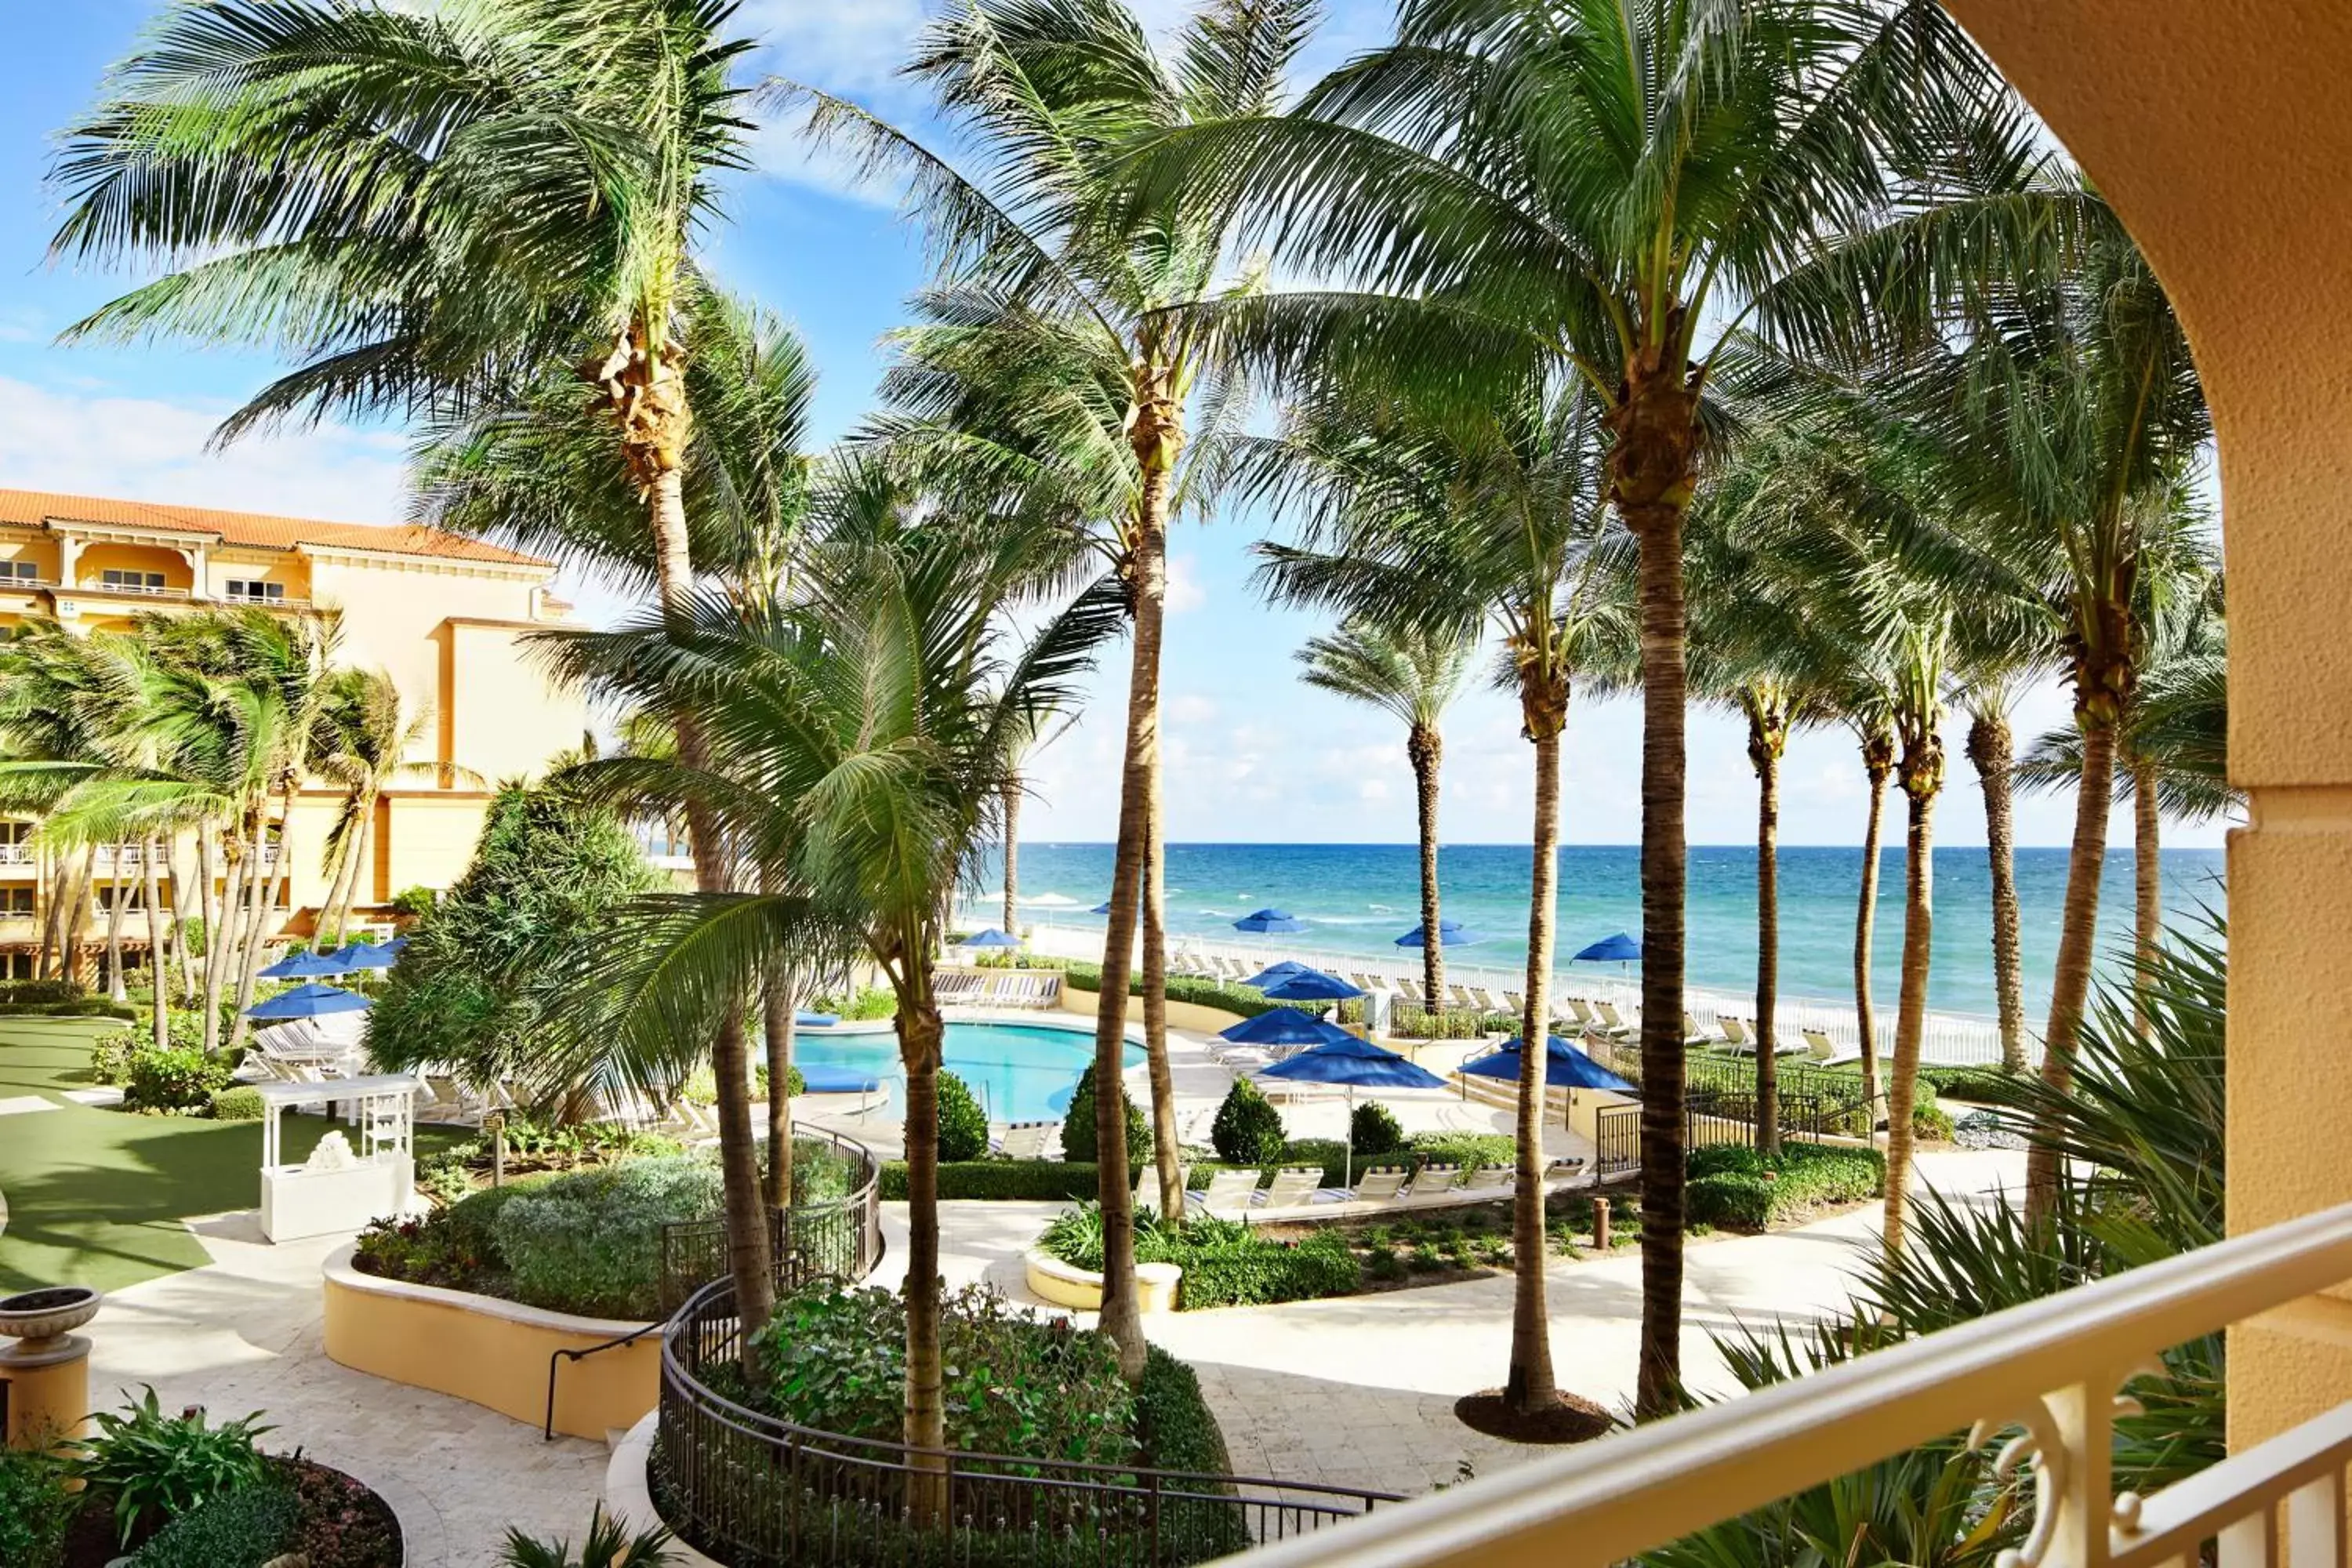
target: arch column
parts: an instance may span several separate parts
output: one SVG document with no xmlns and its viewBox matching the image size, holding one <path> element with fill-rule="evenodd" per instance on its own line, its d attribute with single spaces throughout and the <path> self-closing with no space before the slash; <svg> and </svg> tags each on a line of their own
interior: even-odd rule
<svg viewBox="0 0 2352 1568">
<path fill-rule="evenodd" d="M 2352 1200 L 2352 638 L 2343 631 L 2352 584 L 2352 6 L 2340 0 L 1945 0 L 2080 160 L 2137 237 L 2181 313 L 2213 407 L 2221 450 L 2231 626 L 2231 770 L 2250 798 L 2250 820 L 2230 844 L 2229 1225 L 2234 1234 Z M 2231 1332 L 2229 1379 L 2231 1446 L 2242 1447 L 2352 1397 L 2352 1290 Z"/>
</svg>

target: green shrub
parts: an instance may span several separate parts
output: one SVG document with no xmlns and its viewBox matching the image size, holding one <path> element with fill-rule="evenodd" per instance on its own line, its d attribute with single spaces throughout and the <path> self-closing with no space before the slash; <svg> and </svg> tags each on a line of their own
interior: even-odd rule
<svg viewBox="0 0 2352 1568">
<path fill-rule="evenodd" d="M 940 1199 L 1060 1201 L 1094 1199 L 1098 1195 L 1098 1172 L 1095 1163 L 993 1160 L 940 1164 L 938 1175 Z M 882 1165 L 879 1197 L 887 1202 L 907 1200 L 907 1168 L 904 1161 L 889 1161 Z"/>
<path fill-rule="evenodd" d="M 131 1559 L 131 1568 L 258 1568 L 278 1557 L 292 1544 L 299 1519 L 299 1503 L 291 1487 L 272 1482 L 215 1497 L 193 1511 L 177 1516 Z"/>
<path fill-rule="evenodd" d="M 1726 1171 L 1691 1178 L 1685 1190 L 1687 1223 L 1761 1231 L 1769 1226 L 1774 1211 L 1772 1184 L 1766 1182 L 1760 1173 Z"/>
<path fill-rule="evenodd" d="M 152 1384 L 140 1399 L 119 1412 L 100 1412 L 92 1416 L 99 1433 L 86 1442 L 72 1469 L 91 1489 L 112 1498 L 119 1541 L 127 1543 L 147 1520 L 173 1518 L 191 1511 L 210 1499 L 254 1486 L 265 1477 L 267 1462 L 254 1446 L 257 1438 L 272 1428 L 259 1424 L 259 1412 L 212 1427 L 201 1407 L 173 1417 L 163 1415 Z"/>
<path fill-rule="evenodd" d="M 1937 1096 L 2002 1106 L 2013 1102 L 2019 1092 L 2019 1078 L 1999 1068 L 1922 1066 L 1917 1079 L 1922 1088 L 1933 1089 Z"/>
<path fill-rule="evenodd" d="M 65 1461 L 38 1447 L 20 1450 L 0 1447 L 0 1563 L 23 1568 L 57 1568 L 62 1562 L 67 1533 L 82 1500 L 80 1495 L 68 1490 L 69 1470 Z"/>
<path fill-rule="evenodd" d="M 419 917 L 431 913 L 436 906 L 440 894 L 436 889 L 421 885 L 415 885 L 396 892 L 391 901 L 391 907 L 395 915 Z"/>
<path fill-rule="evenodd" d="M 69 1003 L 86 999 L 88 993 L 79 983 L 67 979 L 27 979 L 0 982 L 0 1002 L 33 1004 Z"/>
<path fill-rule="evenodd" d="M 1229 1475 L 1232 1462 L 1222 1434 L 1192 1368 L 1156 1346 L 1148 1349 L 1145 1368 L 1134 1394 L 1135 1420 L 1143 1464 L 1160 1469 L 1205 1475 Z M 1188 1561 L 1206 1561 L 1240 1553 L 1253 1545 L 1245 1515 L 1239 1503 L 1191 1496 L 1162 1500 L 1160 1525 L 1163 1537 L 1186 1543 Z M 1195 1493 L 1197 1486 L 1185 1486 L 1182 1492 Z"/>
<path fill-rule="evenodd" d="M 129 1062 L 123 1102 L 128 1109 L 176 1111 L 208 1108 L 213 1093 L 230 1085 L 232 1068 L 226 1059 L 180 1047 L 159 1051 L 150 1047 L 132 1053 Z"/>
<path fill-rule="evenodd" d="M 235 1085 L 213 1092 L 209 1103 L 210 1114 L 214 1120 L 237 1121 L 263 1120 L 266 1106 L 257 1088 L 247 1085 Z"/>
<path fill-rule="evenodd" d="M 1139 1216 L 1136 1227 L 1136 1261 L 1171 1263 L 1183 1269 L 1179 1305 L 1182 1310 L 1226 1305 L 1265 1303 L 1351 1293 L 1360 1285 L 1360 1267 L 1347 1239 L 1335 1232 L 1321 1232 L 1296 1244 L 1276 1240 L 1241 1222 L 1195 1215 L 1180 1230 L 1162 1227 L 1152 1215 Z M 1104 1241 L 1100 1211 L 1088 1203 L 1057 1215 L 1040 1236 L 1039 1246 L 1047 1254 L 1077 1268 L 1098 1270 L 1103 1263 Z"/>
<path fill-rule="evenodd" d="M 1956 1130 L 1953 1119 L 1939 1104 L 1927 1103 L 1915 1106 L 1912 1120 L 1915 1138 L 1933 1142 L 1951 1142 Z"/>
<path fill-rule="evenodd" d="M 580 1315 L 641 1321 L 658 1315 L 659 1233 L 664 1224 L 706 1216 L 719 1209 L 719 1177 L 715 1164 L 699 1157 L 642 1159 L 553 1178 L 505 1200 L 496 1212 L 493 1228 L 497 1254 L 511 1275 L 515 1299 L 531 1305 Z"/>
<path fill-rule="evenodd" d="M 625 1519 L 604 1514 L 600 1501 L 593 1505 L 587 1532 L 576 1550 L 568 1537 L 553 1540 L 530 1536 L 510 1527 L 501 1563 L 535 1568 L 658 1568 L 673 1560 L 668 1549 L 676 1538 L 665 1525 L 635 1531 Z"/>
<path fill-rule="evenodd" d="M 126 1028 L 110 1031 L 94 1039 L 90 1048 L 90 1072 L 95 1082 L 109 1085 L 121 1085 L 127 1081 L 131 1056 L 149 1044 L 152 1037 L 138 1029 Z"/>
<path fill-rule="evenodd" d="M 9 1001 L 0 1002 L 0 1016 L 101 1017 L 133 1020 L 140 1016 L 140 1010 L 129 1002 L 118 1003 L 105 997 L 84 996 L 73 1000 L 56 1002 L 35 1002 Z"/>
<path fill-rule="evenodd" d="M 1406 1140 L 1400 1123 L 1389 1108 L 1377 1101 L 1367 1101 L 1355 1107 L 1350 1118 L 1351 1141 L 1357 1156 L 1382 1156 L 1405 1149 Z"/>
<path fill-rule="evenodd" d="M 1215 1115 L 1210 1139 L 1221 1160 L 1233 1164 L 1259 1164 L 1281 1159 L 1286 1134 L 1280 1114 L 1252 1081 L 1236 1078 Z"/>
<path fill-rule="evenodd" d="M 1098 1149 L 1096 1124 L 1096 1068 L 1090 1061 L 1081 1074 L 1073 1094 L 1063 1128 L 1063 1148 L 1066 1161 L 1090 1163 L 1097 1159 Z M 1150 1147 L 1150 1133 L 1142 1116 L 1121 1083 L 1118 1091 L 1125 1110 L 1127 1151 L 1130 1163 L 1137 1163 Z"/>
<path fill-rule="evenodd" d="M 1268 1002 L 1258 989 L 1194 977 L 1171 975 L 1165 980 L 1165 995 L 1169 1001 L 1198 1005 L 1247 1018 L 1271 1010 L 1277 1005 L 1291 1005 L 1317 1014 L 1325 1010 L 1324 1004 L 1276 1004 Z M 1068 988 L 1099 994 L 1102 980 L 1100 964 L 1072 963 L 1063 966 L 1064 983 Z M 1139 973 L 1130 976 L 1130 996 L 1139 994 L 1143 977 Z M 1040 965 L 1033 959 L 1032 967 Z"/>
<path fill-rule="evenodd" d="M 1475 1008 L 1451 1008 L 1435 1013 L 1419 1005 L 1401 1002 L 1392 1006 L 1389 1033 L 1398 1038 L 1455 1040 L 1478 1038 L 1492 1034 L 1516 1034 L 1522 1021 L 1508 1013 L 1489 1013 Z"/>
<path fill-rule="evenodd" d="M 876 1021 L 896 1017 L 897 996 L 889 987 L 866 987 L 847 998 L 824 994 L 812 999 L 808 1005 L 809 1010 L 835 1016 L 844 1021 Z"/>
<path fill-rule="evenodd" d="M 953 1072 L 941 1071 L 937 1076 L 938 1157 L 940 1162 L 967 1162 L 982 1158 L 989 1150 L 989 1126 L 986 1114 L 967 1084 Z"/>
<path fill-rule="evenodd" d="M 1776 1159 L 1768 1162 L 1754 1150 L 1742 1145 L 1717 1145 L 1692 1152 L 1687 1164 L 1686 1224 L 1761 1230 L 1819 1205 L 1862 1201 L 1879 1194 L 1885 1184 L 1885 1159 L 1878 1151 L 1790 1142 L 1784 1144 Z"/>
</svg>

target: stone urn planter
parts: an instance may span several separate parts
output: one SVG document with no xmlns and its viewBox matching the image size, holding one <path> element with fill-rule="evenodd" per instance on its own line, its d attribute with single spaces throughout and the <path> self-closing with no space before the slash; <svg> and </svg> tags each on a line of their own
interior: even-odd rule
<svg viewBox="0 0 2352 1568">
<path fill-rule="evenodd" d="M 90 1287 L 68 1286 L 44 1288 L 0 1299 L 0 1336 L 20 1342 L 0 1352 L 0 1362 L 21 1366 L 44 1364 L 47 1360 L 59 1357 L 76 1339 L 72 1332 L 94 1318 L 102 1301 L 102 1294 Z"/>
</svg>

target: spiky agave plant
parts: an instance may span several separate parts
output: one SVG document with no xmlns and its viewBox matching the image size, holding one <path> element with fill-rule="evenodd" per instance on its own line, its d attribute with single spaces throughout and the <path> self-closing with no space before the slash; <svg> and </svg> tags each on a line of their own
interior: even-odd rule
<svg viewBox="0 0 2352 1568">
<path fill-rule="evenodd" d="M 667 1548 L 674 1537 L 666 1527 L 634 1532 L 623 1518 L 604 1515 L 600 1502 L 593 1508 L 588 1531 L 576 1553 L 568 1537 L 551 1542 L 528 1535 L 510 1526 L 499 1560 L 504 1568 L 656 1568 L 674 1560 Z"/>
</svg>

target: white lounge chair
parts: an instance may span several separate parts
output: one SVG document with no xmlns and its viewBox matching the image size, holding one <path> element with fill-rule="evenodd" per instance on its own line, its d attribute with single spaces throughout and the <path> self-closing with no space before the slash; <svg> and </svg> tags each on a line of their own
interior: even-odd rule
<svg viewBox="0 0 2352 1568">
<path fill-rule="evenodd" d="M 1551 1160 L 1546 1167 L 1543 1179 L 1546 1185 L 1569 1184 L 1581 1178 L 1588 1163 L 1583 1157 L 1569 1157 Z"/>
<path fill-rule="evenodd" d="M 1360 1173 L 1354 1189 L 1325 1189 L 1316 1196 L 1334 1201 L 1370 1204 L 1384 1204 L 1396 1200 L 1408 1178 L 1408 1170 L 1402 1166 L 1373 1165 Z"/>
<path fill-rule="evenodd" d="M 1754 1053 L 1756 1043 L 1748 1032 L 1744 1021 L 1734 1016 L 1726 1014 L 1718 1016 L 1718 1023 L 1726 1041 L 1731 1047 L 1733 1055 L 1747 1055 Z"/>
<path fill-rule="evenodd" d="M 1132 1212 L 1139 1213 L 1147 1207 L 1158 1212 L 1160 1206 L 1160 1184 L 1157 1162 L 1148 1160 L 1140 1169 L 1132 1204 Z M 1179 1163 L 1178 1178 L 1180 1189 L 1189 1183 L 1190 1164 Z"/>
<path fill-rule="evenodd" d="M 1049 1121 L 1009 1123 L 1000 1142 L 998 1152 L 1006 1158 L 1016 1160 L 1038 1160 L 1043 1158 L 1047 1145 L 1059 1124 Z"/>
<path fill-rule="evenodd" d="M 1423 1164 L 1415 1173 L 1402 1195 L 1408 1201 L 1425 1199 L 1442 1195 L 1452 1191 L 1460 1174 L 1458 1164 Z"/>
<path fill-rule="evenodd" d="M 1320 1167 L 1286 1167 L 1278 1169 L 1257 1205 L 1258 1212 L 1268 1212 L 1297 1207 L 1307 1205 L 1322 1184 L 1323 1174 Z"/>
<path fill-rule="evenodd" d="M 1595 1011 L 1599 1016 L 1601 1031 L 1616 1038 L 1627 1038 L 1636 1031 L 1620 1016 L 1613 1004 L 1603 1001 L 1595 1005 Z"/>
<path fill-rule="evenodd" d="M 1514 1167 L 1500 1165 L 1485 1165 L 1471 1171 L 1455 1191 L 1466 1194 L 1484 1194 L 1497 1193 L 1513 1184 L 1516 1173 Z"/>
<path fill-rule="evenodd" d="M 1848 1062 L 1860 1062 L 1861 1049 L 1842 1051 L 1821 1029 L 1809 1027 L 1801 1031 L 1807 1052 L 1814 1062 L 1823 1065 L 1839 1065 Z"/>
<path fill-rule="evenodd" d="M 1191 1194 L 1190 1198 L 1203 1211 L 1213 1215 L 1228 1216 L 1245 1213 L 1253 1204 L 1258 1186 L 1259 1173 L 1255 1168 L 1221 1169 L 1213 1173 L 1207 1186 L 1202 1192 Z"/>
</svg>

